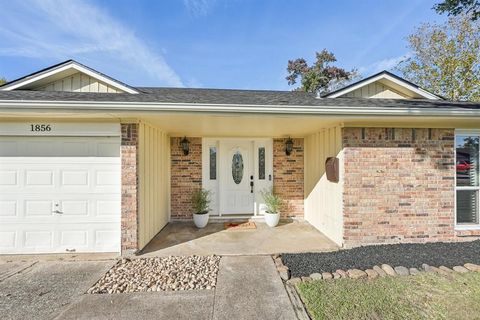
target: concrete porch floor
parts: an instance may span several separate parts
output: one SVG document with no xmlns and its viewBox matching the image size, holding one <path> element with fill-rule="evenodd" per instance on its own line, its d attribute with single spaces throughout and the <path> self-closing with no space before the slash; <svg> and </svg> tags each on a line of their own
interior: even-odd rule
<svg viewBox="0 0 480 320">
<path fill-rule="evenodd" d="M 192 222 L 171 222 L 160 232 L 155 236 L 139 255 L 140 257 L 179 255 L 208 255 L 212 254 L 221 255 L 261 255 L 279 253 L 318 252 L 336 250 L 340 248 L 324 235 L 308 223 L 301 221 L 282 221 L 276 228 L 270 228 L 263 222 L 254 221 L 257 229 L 225 230 L 223 221 L 215 221 L 210 223 L 203 229 L 197 229 Z"/>
</svg>

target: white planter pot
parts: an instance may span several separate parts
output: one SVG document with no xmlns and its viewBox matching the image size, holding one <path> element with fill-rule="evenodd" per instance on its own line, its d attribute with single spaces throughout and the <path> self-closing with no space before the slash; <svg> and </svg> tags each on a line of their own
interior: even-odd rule
<svg viewBox="0 0 480 320">
<path fill-rule="evenodd" d="M 193 216 L 194 223 L 197 228 L 204 228 L 208 223 L 209 218 L 209 214 L 208 213 L 204 214 L 198 214 L 194 213 Z"/>
<path fill-rule="evenodd" d="M 266 212 L 264 213 L 264 217 L 266 224 L 270 227 L 274 227 L 278 225 L 280 218 L 280 213 L 270 213 Z"/>
</svg>

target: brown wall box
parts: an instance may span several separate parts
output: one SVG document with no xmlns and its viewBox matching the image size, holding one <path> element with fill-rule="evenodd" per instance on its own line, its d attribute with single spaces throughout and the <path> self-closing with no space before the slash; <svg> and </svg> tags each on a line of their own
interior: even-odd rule
<svg viewBox="0 0 480 320">
<path fill-rule="evenodd" d="M 334 182 L 338 182 L 339 180 L 339 159 L 335 157 L 328 157 L 325 162 L 325 167 L 327 178 L 329 181 Z"/>
</svg>

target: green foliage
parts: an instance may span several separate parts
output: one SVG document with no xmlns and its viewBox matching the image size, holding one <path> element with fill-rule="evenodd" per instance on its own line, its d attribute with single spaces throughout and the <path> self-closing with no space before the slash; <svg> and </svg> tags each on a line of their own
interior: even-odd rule
<svg viewBox="0 0 480 320">
<path fill-rule="evenodd" d="M 476 0 L 445 0 L 442 2 L 437 4 L 433 7 L 437 12 L 441 14 L 446 13 L 450 16 L 456 16 L 461 14 L 465 14 L 469 15 L 471 20 L 477 20 L 480 16 L 480 1 Z"/>
<path fill-rule="evenodd" d="M 312 319 L 455 319 L 478 319 L 480 312 L 480 273 L 471 272 L 466 274 L 454 273 L 448 276 L 443 276 L 438 274 L 424 273 L 415 276 L 397 277 L 386 277 L 374 279 L 340 279 L 328 281 L 322 280 L 301 283 L 297 285 L 298 291 Z"/>
<path fill-rule="evenodd" d="M 211 193 L 209 190 L 203 189 L 197 189 L 199 190 L 195 190 L 192 196 L 192 204 L 194 211 L 194 213 L 199 214 L 207 214 L 210 210 L 211 197 Z"/>
<path fill-rule="evenodd" d="M 268 214 L 269 213 L 278 213 L 281 205 L 282 204 L 282 200 L 278 195 L 273 192 L 273 188 L 269 190 L 265 190 L 261 191 L 261 194 L 264 199 Z"/>
<path fill-rule="evenodd" d="M 324 93 L 335 89 L 343 85 L 348 81 L 357 76 L 356 70 L 346 71 L 345 69 L 334 66 L 332 64 L 337 61 L 335 55 L 325 49 L 320 52 L 316 52 L 316 62 L 310 67 L 305 59 L 301 58 L 294 60 L 289 60 L 287 68 L 288 74 L 287 79 L 289 85 L 295 85 L 300 78 L 301 85 L 294 90 L 316 93 Z"/>
<path fill-rule="evenodd" d="M 409 47 L 413 55 L 401 62 L 397 68 L 403 75 L 407 79 L 426 89 L 451 100 L 464 101 L 480 101 L 480 22 L 471 21 L 467 16 L 450 17 L 445 24 L 423 24 L 415 30 L 413 34 L 408 37 Z"/>
<path fill-rule="evenodd" d="M 1 77 L 0 78 L 0 85 L 1 85 L 7 82 L 7 80 L 5 78 Z"/>
</svg>

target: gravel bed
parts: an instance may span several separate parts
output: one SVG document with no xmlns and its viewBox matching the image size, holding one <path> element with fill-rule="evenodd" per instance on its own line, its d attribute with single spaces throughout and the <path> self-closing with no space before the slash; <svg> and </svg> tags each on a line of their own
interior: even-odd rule
<svg viewBox="0 0 480 320">
<path fill-rule="evenodd" d="M 468 263 L 480 264 L 480 239 L 472 242 L 444 243 L 440 242 L 436 243 L 418 244 L 400 244 L 367 246 L 333 252 L 317 253 L 283 254 L 282 259 L 283 263 L 290 269 L 292 277 L 308 276 L 313 273 L 334 272 L 339 269 L 346 270 L 355 268 L 362 270 L 369 269 L 376 265 L 387 264 L 394 266 L 403 266 L 409 268 L 421 268 L 423 263 L 433 266 L 445 266 L 450 268 Z"/>
<path fill-rule="evenodd" d="M 142 258 L 140 259 L 122 259 L 113 267 L 91 288 L 86 292 L 91 294 L 114 293 L 139 292 L 164 291 L 195 290 L 198 289 L 210 289 L 215 288 L 220 259 L 220 256 L 170 256 L 168 257 Z"/>
</svg>

